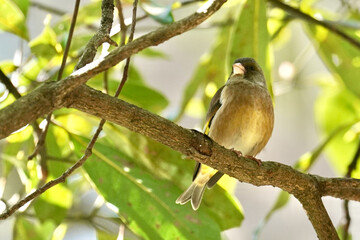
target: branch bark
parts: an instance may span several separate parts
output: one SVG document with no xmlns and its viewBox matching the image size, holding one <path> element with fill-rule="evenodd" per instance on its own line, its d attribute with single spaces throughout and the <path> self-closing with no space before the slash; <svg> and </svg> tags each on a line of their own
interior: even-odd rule
<svg viewBox="0 0 360 240">
<path fill-rule="evenodd" d="M 305 174 L 295 170 L 289 166 L 274 162 L 265 162 L 260 166 L 252 160 L 244 158 L 239 159 L 235 153 L 224 148 L 199 132 L 189 130 L 181 127 L 172 122 L 154 114 L 118 99 L 113 98 L 86 86 L 82 86 L 66 99 L 68 106 L 108 120 L 151 138 L 176 150 L 195 160 L 208 165 L 221 171 L 237 179 L 242 182 L 246 182 L 258 186 L 271 185 L 282 189 L 294 195 L 302 204 L 307 213 L 310 220 L 318 235 L 319 239 L 338 239 L 335 229 L 321 200 L 321 196 L 332 196 L 344 199 L 360 201 L 360 180 L 352 179 L 326 178 L 309 174 Z"/>
</svg>

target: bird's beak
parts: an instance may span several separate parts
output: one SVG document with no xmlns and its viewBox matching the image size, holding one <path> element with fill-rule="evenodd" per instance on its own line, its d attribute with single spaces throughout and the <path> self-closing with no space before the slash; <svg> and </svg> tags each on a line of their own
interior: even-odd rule
<svg viewBox="0 0 360 240">
<path fill-rule="evenodd" d="M 233 65 L 233 75 L 244 75 L 246 71 L 244 66 L 240 63 L 236 63 L 234 64 Z"/>
</svg>

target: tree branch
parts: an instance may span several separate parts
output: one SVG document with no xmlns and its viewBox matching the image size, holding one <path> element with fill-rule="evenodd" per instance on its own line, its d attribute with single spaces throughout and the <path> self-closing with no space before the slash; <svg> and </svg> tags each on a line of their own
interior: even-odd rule
<svg viewBox="0 0 360 240">
<path fill-rule="evenodd" d="M 93 37 L 90 40 L 87 44 L 83 53 L 78 63 L 75 67 L 75 70 L 79 69 L 83 67 L 87 64 L 92 62 L 97 52 L 98 47 L 105 42 L 106 42 L 117 47 L 117 43 L 113 41 L 110 37 L 110 32 L 112 27 L 114 7 L 113 0 L 103 0 L 101 7 L 102 13 L 100 27 Z"/>
<path fill-rule="evenodd" d="M 214 0 L 213 2 L 209 1 L 210 5 L 205 5 L 195 13 L 183 19 L 168 25 L 161 27 L 157 30 L 149 33 L 133 41 L 122 47 L 117 48 L 104 58 L 97 60 L 76 71 L 70 76 L 60 81 L 54 82 L 46 82 L 30 93 L 0 111 L 0 140 L 13 132 L 24 126 L 28 123 L 64 105 L 63 98 L 69 93 L 95 75 L 108 69 L 114 66 L 121 61 L 142 50 L 149 47 L 158 45 L 173 37 L 183 33 L 192 29 L 204 21 L 219 9 L 227 0 Z"/>
<path fill-rule="evenodd" d="M 144 135 L 170 147 L 195 160 L 219 170 L 237 179 L 242 182 L 246 182 L 258 186 L 271 185 L 282 189 L 294 195 L 303 205 L 320 239 L 337 239 L 336 232 L 325 209 L 321 200 L 321 196 L 331 196 L 353 200 L 360 201 L 360 180 L 352 179 L 325 178 L 318 176 L 306 174 L 300 172 L 286 165 L 274 162 L 265 162 L 260 166 L 250 159 L 242 158 L 239 159 L 232 151 L 227 150 L 200 133 L 195 131 L 191 131 L 178 126 L 174 123 L 121 100 L 112 98 L 101 93 L 86 86 L 81 86 L 77 91 L 70 95 L 66 101 L 73 102 L 70 106 L 84 112 L 94 115 L 123 126 L 133 131 Z"/>
</svg>

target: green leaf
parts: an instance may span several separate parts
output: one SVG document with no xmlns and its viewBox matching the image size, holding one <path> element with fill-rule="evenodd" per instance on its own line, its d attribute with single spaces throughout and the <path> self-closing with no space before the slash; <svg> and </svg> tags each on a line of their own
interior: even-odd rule
<svg viewBox="0 0 360 240">
<path fill-rule="evenodd" d="M 51 219 L 52 220 L 58 225 L 60 224 L 65 217 L 67 213 L 67 208 L 62 207 L 55 204 L 50 203 L 42 198 L 37 198 L 33 204 L 36 215 L 36 216 L 39 220 L 43 222 L 47 221 Z"/>
<path fill-rule="evenodd" d="M 102 230 L 98 229 L 96 229 L 96 233 L 97 237 L 98 240 L 115 240 L 119 239 L 117 237 L 117 235 L 112 234 Z"/>
<path fill-rule="evenodd" d="M 47 165 L 51 176 L 56 177 L 60 176 L 64 172 L 69 168 L 68 160 L 71 159 L 65 159 L 66 157 L 70 156 L 71 152 L 71 145 L 69 141 L 68 135 L 64 129 L 57 126 L 50 124 L 49 128 L 47 133 L 45 145 L 47 150 L 47 155 L 59 158 L 59 159 L 64 158 L 63 161 L 48 161 Z M 57 119 L 60 123 L 65 121 L 66 116 L 62 117 L 64 118 Z M 74 125 L 77 125 L 76 121 L 73 121 Z M 70 121 L 72 120 L 71 115 L 69 117 Z M 83 126 L 85 125 L 80 125 Z"/>
<path fill-rule="evenodd" d="M 0 13 L 1 11 L 0 20 L 0 29 L 14 34 L 26 40 L 29 40 L 28 31 L 26 25 L 26 20 L 25 16 L 27 15 L 21 10 L 25 11 L 27 7 L 25 3 L 18 6 L 17 6 L 15 2 L 10 0 L 0 0 Z"/>
<path fill-rule="evenodd" d="M 35 221 L 30 221 L 23 217 L 17 217 L 14 226 L 15 227 L 14 232 L 14 240 L 27 240 L 25 239 L 38 240 L 51 239 L 52 234 L 55 229 L 55 225 L 51 221 L 47 221 L 41 224 L 39 222 Z"/>
<path fill-rule="evenodd" d="M 28 10 L 30 3 L 30 1 L 28 0 L 12 0 L 19 8 L 21 10 L 25 17 L 27 16 Z"/>
<path fill-rule="evenodd" d="M 87 25 L 88 26 L 93 24 L 100 19 L 101 15 L 101 1 L 92 1 L 92 2 L 80 8 L 79 11 L 77 18 L 76 24 L 77 28 L 83 25 Z M 68 14 L 70 15 L 65 15 L 61 20 L 54 25 L 54 31 L 55 31 L 57 35 L 66 34 L 67 34 L 70 27 L 72 15 Z"/>
<path fill-rule="evenodd" d="M 57 44 L 56 34 L 52 28 L 50 26 L 50 17 L 48 17 L 46 21 L 45 26 L 41 34 L 30 42 L 29 46 L 31 50 L 35 55 L 39 57 L 43 57 L 47 59 L 49 59 L 53 58 L 56 54 L 61 52 L 62 50 L 61 46 L 58 42 Z"/>
<path fill-rule="evenodd" d="M 141 8 L 152 18 L 156 21 L 162 24 L 169 24 L 174 22 L 174 18 L 171 9 L 172 11 L 171 5 L 166 6 L 162 6 L 155 2 L 156 1 L 148 0 L 142 0 L 140 3 Z"/>
<path fill-rule="evenodd" d="M 7 75 L 11 73 L 17 69 L 18 68 L 14 65 L 13 61 L 7 60 L 3 61 L 1 61 L 0 64 L 0 69 L 5 73 L 3 74 Z"/>
<path fill-rule="evenodd" d="M 160 50 L 153 48 L 147 48 L 143 50 L 138 54 L 140 55 L 152 58 L 159 58 L 166 59 L 170 57 L 165 53 Z"/>
<path fill-rule="evenodd" d="M 360 76 L 360 50 L 342 38 L 332 32 L 325 29 L 320 26 L 310 25 L 306 25 L 308 30 L 307 32 L 313 44 L 323 61 L 336 79 L 344 83 L 348 90 L 355 94 L 358 97 L 360 97 L 360 85 L 358 80 L 355 76 Z M 355 34 L 347 33 L 359 41 L 360 41 L 360 38 Z"/>
<path fill-rule="evenodd" d="M 184 160 L 182 155 L 166 146 L 155 141 L 132 132 L 126 129 L 112 125 L 107 125 L 104 129 L 108 140 L 112 141 L 113 147 L 122 152 L 125 152 L 132 157 L 134 164 L 150 174 L 160 178 L 169 180 L 175 185 L 184 190 L 188 187 L 191 182 L 195 162 L 191 160 Z M 225 190 L 219 186 L 215 186 L 210 190 L 206 191 L 204 196 L 202 205 L 208 213 L 217 223 L 223 231 L 227 229 L 240 226 L 243 216 L 239 203 L 235 199 L 235 197 L 231 195 Z M 221 205 L 217 204 L 221 201 Z M 178 196 L 174 196 L 176 199 Z"/>
<path fill-rule="evenodd" d="M 170 182 L 159 178 L 156 175 L 150 174 L 131 164 L 132 159 L 114 149 L 98 143 L 93 150 L 93 155 L 85 163 L 84 167 L 89 177 L 103 197 L 118 208 L 118 213 L 123 222 L 135 233 L 146 239 L 220 239 L 220 230 L 218 226 L 209 216 L 203 208 L 195 212 L 189 207 L 180 206 L 175 204 L 175 199 L 182 191 Z M 74 136 L 73 140 L 75 147 L 79 153 L 86 147 L 86 141 L 78 137 Z"/>
<path fill-rule="evenodd" d="M 228 63 L 231 64 L 236 59 L 242 57 L 251 57 L 255 59 L 262 68 L 267 82 L 267 86 L 272 96 L 273 96 L 272 89 L 272 85 L 270 71 L 269 37 L 267 27 L 266 0 L 247 0 L 244 4 L 241 12 L 235 24 L 236 24 L 232 34 L 230 49 L 229 48 Z"/>
<path fill-rule="evenodd" d="M 144 85 L 129 82 L 125 84 L 123 89 L 120 95 L 123 99 L 143 108 L 144 108 L 152 112 L 159 112 L 163 110 L 168 104 L 168 100 L 159 92 Z"/>
<path fill-rule="evenodd" d="M 317 99 L 315 105 L 315 118 L 316 122 L 323 134 L 323 135 L 328 136 L 338 129 L 342 126 L 349 126 L 353 123 L 352 127 L 340 129 L 338 134 L 334 137 L 328 145 L 325 151 L 332 165 L 337 172 L 343 176 L 346 173 L 348 165 L 351 161 L 354 155 L 358 145 L 358 137 L 360 134 L 360 128 L 359 124 L 360 116 L 360 99 L 358 98 L 345 88 L 338 85 L 337 83 L 333 85 L 327 85 L 322 87 L 322 90 Z M 360 168 L 354 172 L 354 177 L 360 176 Z"/>
</svg>

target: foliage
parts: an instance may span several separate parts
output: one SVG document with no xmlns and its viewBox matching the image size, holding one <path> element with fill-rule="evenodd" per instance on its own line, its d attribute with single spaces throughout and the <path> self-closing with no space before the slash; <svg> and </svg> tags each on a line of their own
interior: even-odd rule
<svg viewBox="0 0 360 240">
<path fill-rule="evenodd" d="M 232 194 L 231 188 L 222 184 L 205 193 L 203 205 L 196 213 L 188 206 L 177 206 L 174 201 L 190 182 L 194 163 L 186 160 L 178 153 L 152 140 L 107 122 L 100 137 L 93 150 L 93 154 L 80 171 L 69 177 L 65 183 L 58 185 L 47 191 L 16 215 L 12 226 L 15 239 L 62 239 L 74 220 L 85 221 L 95 229 L 98 239 L 116 239 L 118 228 L 105 227 L 95 221 L 95 217 L 104 217 L 111 224 L 126 226 L 125 239 L 221 239 L 221 232 L 241 225 L 243 218 L 242 208 Z M 255 57 L 262 66 L 268 81 L 268 88 L 272 91 L 273 47 L 284 41 L 282 33 L 288 29 L 289 16 L 266 4 L 265 0 L 230 0 L 225 7 L 221 19 L 226 25 L 217 30 L 217 35 L 208 52 L 203 55 L 185 89 L 174 120 L 179 121 L 186 115 L 194 116 L 203 115 L 213 94 L 225 82 L 231 61 L 240 56 Z M 356 76 L 360 74 L 360 50 L 328 29 L 310 24 L 304 24 L 304 28 L 325 65 L 333 74 L 319 82 L 321 90 L 314 108 L 316 121 L 325 140 L 320 146 L 300 157 L 295 168 L 307 172 L 324 149 L 334 169 L 341 175 L 345 174 L 359 141 L 360 89 Z M 27 162 L 27 157 L 34 151 L 37 139 L 34 128 L 29 125 L 0 142 L 0 154 L 1 174 L 0 199 L 11 205 L 20 196 L 24 196 L 38 186 L 60 175 L 82 156 L 98 122 L 96 118 L 71 109 L 62 109 L 55 112 L 46 137 L 46 160 L 39 157 Z M 15 35 L 25 41 L 31 54 L 20 66 L 9 59 L 0 63 L 0 70 L 17 80 L 16 85 L 24 96 L 45 81 L 56 80 L 58 71 L 64 51 L 70 26 L 70 15 L 66 14 L 58 21 L 52 24 L 50 15 L 46 18 L 43 30 L 38 36 L 30 38 L 28 26 L 28 12 L 31 3 L 27 0 L 0 0 L 0 29 Z M 164 94 L 151 87 L 142 75 L 140 66 L 131 64 L 128 80 L 120 94 L 120 98 L 157 114 L 163 113 L 169 103 Z M 65 76 L 71 74 L 87 42 L 94 33 L 88 27 L 98 24 L 100 16 L 100 1 L 94 1 L 80 9 L 77 25 L 64 72 Z M 168 24 L 176 21 L 173 12 L 181 5 L 177 4 L 163 6 L 153 1 L 145 0 L 140 2 L 142 10 L 158 24 Z M 256 237 L 260 234 L 262 228 L 276 211 L 286 206 L 290 196 L 283 191 L 257 230 Z M 95 189 L 103 201 L 95 201 L 88 212 L 80 211 L 81 196 L 90 189 Z M 114 93 L 121 79 L 119 75 L 123 68 L 122 63 L 107 72 L 109 95 Z M 303 1 L 299 7 L 310 16 L 320 13 L 331 16 L 314 5 L 317 1 Z M 166 53 L 152 49 L 146 49 L 134 58 L 167 58 Z M 0 108 L 7 106 L 16 100 L 5 88 L 0 87 Z M 88 82 L 89 86 L 103 91 L 104 72 Z M 346 22 L 359 24 L 360 14 L 349 7 Z M 360 42 L 360 34 L 344 25 L 341 29 Z M 101 215 L 99 209 L 105 209 L 112 214 L 105 217 Z M 44 126 L 44 119 L 39 119 L 35 124 Z M 360 170 L 353 172 L 354 177 L 360 177 Z M 46 171 L 46 180 L 40 175 Z M 10 181 L 15 178 L 19 185 Z M 289 1 L 294 5 L 299 1 Z M 112 38 L 119 40 L 118 34 Z"/>
</svg>

